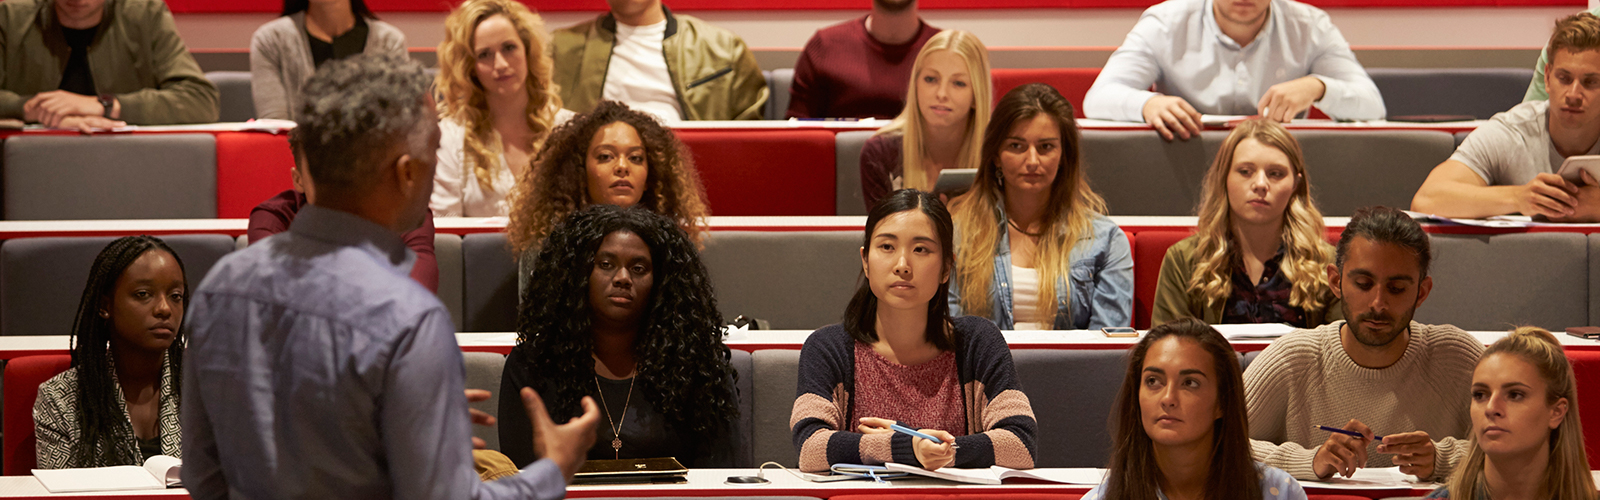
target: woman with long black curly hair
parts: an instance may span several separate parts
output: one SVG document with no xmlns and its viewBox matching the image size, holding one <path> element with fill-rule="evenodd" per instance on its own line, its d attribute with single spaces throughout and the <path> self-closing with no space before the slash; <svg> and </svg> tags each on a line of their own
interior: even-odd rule
<svg viewBox="0 0 1600 500">
<path fill-rule="evenodd" d="M 187 293 L 183 264 L 174 251 L 158 238 L 143 235 L 124 237 L 112 242 L 96 256 L 72 329 L 72 367 L 41 385 L 35 407 L 38 468 L 47 469 L 139 465 L 155 454 L 181 457 L 181 436 L 179 420 L 181 365 L 184 342 L 180 333 Z"/>
<path fill-rule="evenodd" d="M 520 468 L 535 460 L 529 421 L 516 393 L 529 386 L 543 396 L 553 419 L 559 422 L 579 414 L 579 401 L 587 395 L 601 401 L 603 421 L 589 459 L 674 457 L 688 467 L 731 467 L 736 444 L 733 425 L 738 413 L 729 350 L 721 341 L 723 323 L 707 273 L 694 244 L 676 221 L 647 210 L 596 204 L 576 212 L 555 227 L 536 257 L 531 283 L 522 298 L 518 326 L 518 344 L 507 358 L 502 380 L 498 425 L 502 450 Z"/>
<path fill-rule="evenodd" d="M 697 243 L 702 239 L 702 228 L 709 213 L 700 179 L 687 150 L 674 134 L 651 115 L 631 109 L 619 102 L 605 101 L 589 112 L 579 115 L 552 132 L 533 167 L 522 176 L 513 197 L 506 234 L 514 255 L 521 255 L 521 287 L 525 288 L 527 276 L 540 243 L 556 224 L 573 212 L 588 205 L 601 204 L 629 207 L 639 206 L 671 219 Z"/>
</svg>

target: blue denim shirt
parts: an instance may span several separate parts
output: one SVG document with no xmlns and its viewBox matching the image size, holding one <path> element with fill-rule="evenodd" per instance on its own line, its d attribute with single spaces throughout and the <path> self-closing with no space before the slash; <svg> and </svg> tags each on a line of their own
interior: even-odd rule
<svg viewBox="0 0 1600 500">
<path fill-rule="evenodd" d="M 1076 330 L 1131 325 L 1133 290 L 1133 264 L 1129 242 L 1123 231 L 1109 218 L 1096 213 L 1092 219 L 1090 234 L 1082 236 L 1072 249 L 1070 260 L 1070 285 L 1065 277 L 1057 279 L 1055 304 L 1069 304 L 1065 310 L 1058 311 L 1052 329 L 1059 330 Z M 1014 329 L 1009 231 L 1002 231 L 995 256 L 993 284 L 990 299 L 993 309 L 990 317 L 1003 330 Z M 950 313 L 952 317 L 963 315 L 958 280 L 951 277 L 949 289 Z M 998 210 L 1001 228 L 1007 224 L 1004 210 Z"/>
</svg>

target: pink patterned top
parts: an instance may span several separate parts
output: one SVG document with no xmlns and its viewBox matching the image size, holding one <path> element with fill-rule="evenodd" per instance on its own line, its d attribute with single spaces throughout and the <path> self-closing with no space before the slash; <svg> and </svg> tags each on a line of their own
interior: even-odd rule
<svg viewBox="0 0 1600 500">
<path fill-rule="evenodd" d="M 891 361 L 876 352 L 869 344 L 856 342 L 854 347 L 856 399 L 851 411 L 851 423 L 853 427 L 863 417 L 874 417 L 890 419 L 913 429 L 943 429 L 955 436 L 966 435 L 967 425 L 954 352 L 947 351 L 927 362 L 913 366 L 902 365 Z"/>
</svg>

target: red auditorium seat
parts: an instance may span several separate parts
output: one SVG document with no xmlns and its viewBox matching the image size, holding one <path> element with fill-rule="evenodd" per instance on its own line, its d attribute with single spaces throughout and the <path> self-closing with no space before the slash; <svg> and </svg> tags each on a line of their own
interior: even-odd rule
<svg viewBox="0 0 1600 500">
<path fill-rule="evenodd" d="M 1084 118 L 1082 105 L 1084 97 L 1100 72 L 1100 68 L 993 68 L 991 72 L 993 80 L 993 96 L 996 102 L 1007 92 L 1026 83 L 1045 83 L 1055 88 L 1073 105 L 1075 118 Z"/>
<path fill-rule="evenodd" d="M 1155 230 L 1138 232 L 1133 246 L 1134 274 L 1134 317 L 1135 329 L 1150 329 L 1150 321 L 1153 308 L 1153 299 L 1159 276 L 1160 267 L 1168 248 L 1179 241 L 1189 236 L 1192 232 L 1185 230 Z"/>
<path fill-rule="evenodd" d="M 835 214 L 835 154 L 833 133 L 825 130 L 740 130 L 679 129 L 674 132 L 690 150 L 704 186 L 712 216 L 830 216 Z"/>
<path fill-rule="evenodd" d="M 248 218 L 251 210 L 263 201 L 293 187 L 289 170 L 294 166 L 294 159 L 285 136 L 256 132 L 227 132 L 216 134 L 217 188 L 217 218 Z"/>
<path fill-rule="evenodd" d="M 1600 464 L 1600 351 L 1580 350 L 1567 349 L 1566 353 L 1574 371 L 1579 397 L 1578 410 L 1585 437 L 1585 445 L 1590 465 Z M 1555 334 L 1562 335 L 1561 331 Z"/>
<path fill-rule="evenodd" d="M 70 367 L 71 355 L 50 355 L 28 356 L 13 359 L 5 364 L 3 391 L 4 398 L 3 437 L 0 446 L 3 450 L 4 475 L 29 475 L 36 464 L 36 447 L 34 421 L 32 414 L 39 385 Z"/>
</svg>

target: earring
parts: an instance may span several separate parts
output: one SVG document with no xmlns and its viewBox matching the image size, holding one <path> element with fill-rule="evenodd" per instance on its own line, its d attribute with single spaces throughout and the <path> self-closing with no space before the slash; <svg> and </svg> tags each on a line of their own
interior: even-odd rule
<svg viewBox="0 0 1600 500">
<path fill-rule="evenodd" d="M 99 312 L 99 316 L 103 318 L 109 318 L 109 312 L 105 310 L 100 310 Z"/>
<path fill-rule="evenodd" d="M 1004 184 L 1004 180 L 1002 172 L 998 168 L 994 170 L 994 176 L 996 180 L 996 185 L 1003 188 Z"/>
</svg>

